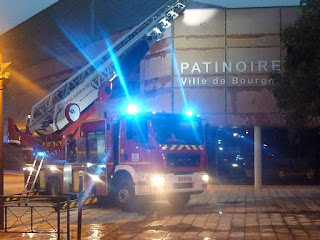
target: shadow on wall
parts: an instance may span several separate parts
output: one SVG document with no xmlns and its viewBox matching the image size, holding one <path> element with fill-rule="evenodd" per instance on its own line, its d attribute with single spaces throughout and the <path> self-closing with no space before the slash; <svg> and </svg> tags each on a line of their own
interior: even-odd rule
<svg viewBox="0 0 320 240">
<path fill-rule="evenodd" d="M 3 156 L 4 166 L 4 170 L 10 170 L 21 171 L 25 164 L 24 161 L 21 148 L 20 147 L 5 143 L 3 146 Z"/>
</svg>

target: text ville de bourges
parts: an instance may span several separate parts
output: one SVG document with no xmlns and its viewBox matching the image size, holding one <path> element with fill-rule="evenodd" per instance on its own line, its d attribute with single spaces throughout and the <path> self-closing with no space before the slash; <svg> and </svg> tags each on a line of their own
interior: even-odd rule
<svg viewBox="0 0 320 240">
<path fill-rule="evenodd" d="M 216 73 L 217 75 L 228 74 L 230 77 L 229 84 L 234 85 L 259 85 L 263 86 L 268 85 L 272 85 L 272 79 L 265 77 L 272 71 L 280 71 L 280 60 L 276 60 L 266 61 L 260 60 L 262 61 L 239 61 L 234 63 L 232 62 L 212 62 L 208 61 L 202 62 L 195 62 L 191 63 L 187 62 L 181 62 L 180 65 L 181 81 L 182 85 L 190 86 L 219 85 L 225 85 L 226 83 L 225 77 L 217 76 L 213 77 Z M 212 75 L 206 78 L 198 75 Z M 190 76 L 196 74 L 199 76 Z M 264 75 L 260 78 L 259 75 Z M 238 75 L 244 75 L 242 77 Z M 249 76 L 254 75 L 256 76 Z"/>
</svg>

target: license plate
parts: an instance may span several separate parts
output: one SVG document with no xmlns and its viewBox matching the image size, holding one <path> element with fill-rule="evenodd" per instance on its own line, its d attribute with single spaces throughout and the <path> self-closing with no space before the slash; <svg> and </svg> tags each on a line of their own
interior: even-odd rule
<svg viewBox="0 0 320 240">
<path fill-rule="evenodd" d="M 192 181 L 192 177 L 188 177 L 184 176 L 186 177 L 179 177 L 178 180 L 180 182 L 191 182 Z"/>
</svg>

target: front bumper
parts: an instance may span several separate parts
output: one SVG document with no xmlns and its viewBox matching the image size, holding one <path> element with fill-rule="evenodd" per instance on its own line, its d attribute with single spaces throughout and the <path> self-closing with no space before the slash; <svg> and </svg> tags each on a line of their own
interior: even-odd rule
<svg viewBox="0 0 320 240">
<path fill-rule="evenodd" d="M 135 184 L 135 195 L 157 195 L 162 194 L 181 193 L 185 193 L 196 194 L 201 193 L 207 190 L 207 182 L 202 180 L 202 176 L 206 174 L 205 172 L 195 172 L 197 173 L 183 174 L 175 174 L 171 173 L 165 174 L 160 174 L 160 176 L 164 177 L 165 181 L 163 185 L 159 186 L 153 185 L 151 179 L 154 174 L 143 174 L 138 180 Z"/>
</svg>

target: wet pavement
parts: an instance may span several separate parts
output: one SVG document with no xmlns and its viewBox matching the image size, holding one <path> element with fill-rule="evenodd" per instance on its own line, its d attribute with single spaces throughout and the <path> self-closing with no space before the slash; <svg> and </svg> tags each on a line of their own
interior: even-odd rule
<svg viewBox="0 0 320 240">
<path fill-rule="evenodd" d="M 208 191 L 200 195 L 194 195 L 187 206 L 183 210 L 175 209 L 166 201 L 157 201 L 147 205 L 140 212 L 123 212 L 111 204 L 87 207 L 83 210 L 82 233 L 82 239 L 187 239 L 254 239 L 320 239 L 320 186 L 265 186 L 260 190 L 256 190 L 251 186 L 229 186 L 221 185 L 217 186 L 211 185 Z M 57 239 L 57 234 L 48 234 L 0 233 L 0 239 Z M 77 210 L 71 210 L 71 238 L 76 240 L 77 226 Z M 63 233 L 60 239 L 66 239 L 66 215 L 64 211 L 61 216 L 62 221 L 61 225 Z M 55 227 L 56 217 L 53 213 L 48 219 L 49 225 L 45 222 L 38 229 L 51 225 Z M 46 210 L 39 209 L 40 214 L 45 215 Z M 39 224 L 43 217 L 38 216 Z"/>
</svg>

